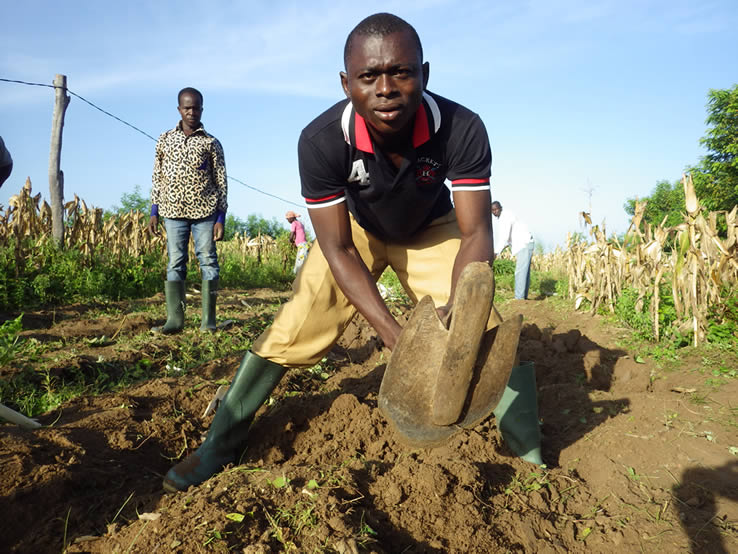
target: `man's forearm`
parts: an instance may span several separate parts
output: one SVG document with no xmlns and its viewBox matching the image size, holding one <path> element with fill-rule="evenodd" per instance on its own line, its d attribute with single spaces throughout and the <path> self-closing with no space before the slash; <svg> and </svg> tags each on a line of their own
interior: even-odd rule
<svg viewBox="0 0 738 554">
<path fill-rule="evenodd" d="M 377 332 L 387 346 L 392 349 L 400 330 L 400 326 L 389 311 L 379 292 L 371 274 L 361 258 L 356 251 L 340 250 L 325 255 L 338 286 L 352 305 L 362 314 Z"/>
<path fill-rule="evenodd" d="M 457 281 L 463 269 L 470 263 L 476 261 L 486 262 L 491 264 L 494 259 L 494 253 L 492 245 L 492 238 L 489 233 L 483 232 L 478 232 L 471 236 L 462 238 L 460 247 L 454 262 L 452 277 L 449 305 L 453 303 Z"/>
</svg>

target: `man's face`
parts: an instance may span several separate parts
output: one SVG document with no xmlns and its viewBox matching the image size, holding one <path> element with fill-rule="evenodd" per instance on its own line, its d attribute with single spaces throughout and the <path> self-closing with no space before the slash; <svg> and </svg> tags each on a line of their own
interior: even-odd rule
<svg viewBox="0 0 738 554">
<path fill-rule="evenodd" d="M 346 96 L 350 99 L 358 114 L 364 118 L 372 135 L 376 139 L 388 138 L 409 129 L 415 114 L 422 101 L 422 94 L 427 83 L 429 68 L 427 63 L 423 64 L 417 46 L 409 32 L 402 31 L 385 36 L 356 36 L 349 56 L 346 61 L 346 72 L 341 72 L 341 81 Z"/>
<path fill-rule="evenodd" d="M 491 211 L 494 216 L 499 218 L 501 213 L 502 209 L 500 205 L 494 205 L 491 207 Z"/>
<path fill-rule="evenodd" d="M 194 130 L 198 128 L 200 124 L 203 107 L 199 96 L 195 94 L 185 93 L 180 98 L 178 109 L 184 125 L 190 130 Z"/>
</svg>

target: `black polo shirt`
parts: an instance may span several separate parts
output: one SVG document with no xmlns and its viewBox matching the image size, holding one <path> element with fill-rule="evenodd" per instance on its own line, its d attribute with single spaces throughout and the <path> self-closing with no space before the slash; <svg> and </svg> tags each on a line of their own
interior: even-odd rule
<svg viewBox="0 0 738 554">
<path fill-rule="evenodd" d="M 434 220 L 452 210 L 451 195 L 444 181 L 451 180 L 451 190 L 489 190 L 491 153 L 486 130 L 479 116 L 461 105 L 434 94 L 424 92 L 423 101 L 415 116 L 412 148 L 399 169 L 380 151 L 376 151 L 364 120 L 353 108 L 349 100 L 341 101 L 316 118 L 302 131 L 298 146 L 299 167 L 303 194 L 308 208 L 315 209 L 345 202 L 360 226 L 381 239 L 392 241 L 407 240 Z"/>
</svg>

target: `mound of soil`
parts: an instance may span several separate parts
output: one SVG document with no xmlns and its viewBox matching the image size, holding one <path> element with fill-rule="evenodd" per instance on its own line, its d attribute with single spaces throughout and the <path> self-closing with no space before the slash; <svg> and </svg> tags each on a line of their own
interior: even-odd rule
<svg viewBox="0 0 738 554">
<path fill-rule="evenodd" d="M 411 449 L 403 444 L 377 406 L 377 394 L 389 354 L 366 323 L 358 317 L 318 370 L 289 372 L 258 415 L 242 465 L 230 467 L 202 485 L 180 493 L 164 495 L 160 483 L 168 468 L 199 445 L 212 417 L 202 415 L 222 379 L 231 377 L 240 362 L 240 352 L 181 376 L 151 380 L 103 396 L 83 396 L 38 419 L 45 426 L 33 432 L 9 425 L 0 425 L 0 487 L 5 516 L 0 521 L 0 550 L 7 552 L 164 552 L 239 551 L 250 554 L 281 552 L 596 552 L 721 552 L 738 551 L 738 439 L 735 378 L 716 386 L 698 370 L 700 359 L 676 371 L 664 372 L 657 363 L 616 346 L 628 333 L 549 300 L 511 301 L 500 308 L 503 316 L 522 313 L 525 323 L 519 347 L 520 359 L 535 362 L 546 467 L 538 467 L 513 456 L 491 418 L 434 449 Z M 86 319 L 83 325 L 72 316 L 49 322 L 42 313 L 31 315 L 36 324 L 28 333 L 43 338 L 135 334 L 150 325 L 149 317 L 142 313 Z M 251 294 L 248 304 L 268 297 Z"/>
</svg>

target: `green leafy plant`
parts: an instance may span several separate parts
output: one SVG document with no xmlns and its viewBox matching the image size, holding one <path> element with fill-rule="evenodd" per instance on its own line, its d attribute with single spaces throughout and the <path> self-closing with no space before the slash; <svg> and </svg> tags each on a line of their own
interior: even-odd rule
<svg viewBox="0 0 738 554">
<path fill-rule="evenodd" d="M 290 484 L 290 479 L 285 476 L 281 476 L 267 482 L 272 486 L 276 488 L 283 488 Z"/>
<path fill-rule="evenodd" d="M 493 265 L 493 269 L 496 277 L 502 275 L 514 275 L 515 271 L 515 260 L 509 259 L 495 258 Z"/>
<path fill-rule="evenodd" d="M 617 299 L 615 305 L 615 316 L 622 322 L 634 330 L 640 338 L 651 341 L 655 340 L 653 320 L 650 307 L 652 302 L 653 294 L 649 293 L 641 297 L 635 288 L 625 288 Z M 676 332 L 672 325 L 678 320 L 670 287 L 666 284 L 662 284 L 659 290 L 659 307 L 658 311 L 659 327 L 662 331 L 662 336 L 672 341 L 675 346 L 685 346 L 689 339 Z"/>
<path fill-rule="evenodd" d="M 24 346 L 18 334 L 22 329 L 22 321 L 23 313 L 13 320 L 9 320 L 0 325 L 0 366 L 7 364 L 17 356 Z"/>
<path fill-rule="evenodd" d="M 514 492 L 522 492 L 526 493 L 539 490 L 543 488 L 548 488 L 551 484 L 548 478 L 548 473 L 545 469 L 542 471 L 533 471 L 526 475 L 518 473 L 514 476 L 510 484 L 506 487 L 505 492 L 507 494 L 511 494 Z"/>
<path fill-rule="evenodd" d="M 206 532 L 206 539 L 204 543 L 203 541 L 203 546 L 206 546 L 215 541 L 220 541 L 225 540 L 225 537 L 230 533 L 214 528 Z"/>
<path fill-rule="evenodd" d="M 135 256 L 122 252 L 116 253 L 104 248 L 83 254 L 81 245 L 59 250 L 49 238 L 38 241 L 25 240 L 19 244 L 13 239 L 0 248 L 0 309 L 9 310 L 47 305 L 56 305 L 92 299 L 113 300 L 147 297 L 161 291 L 166 273 L 166 257 L 159 251 L 151 251 Z M 220 282 L 222 287 L 270 287 L 278 290 L 287 288 L 293 281 L 292 267 L 279 252 L 271 252 L 260 257 L 243 255 L 234 249 L 220 248 L 219 261 L 221 267 Z M 188 269 L 187 281 L 197 283 L 201 279 L 198 263 L 191 263 Z M 16 257 L 16 251 L 25 253 L 20 259 Z"/>
<path fill-rule="evenodd" d="M 369 544 L 376 541 L 378 534 L 365 520 L 366 512 L 362 511 L 360 520 L 359 529 L 356 538 L 357 544 L 363 548 L 367 548 Z"/>
<path fill-rule="evenodd" d="M 731 343 L 735 343 L 738 338 L 738 295 L 728 287 L 724 287 L 721 292 L 721 296 L 720 301 L 713 304 L 708 307 L 708 320 L 707 339 L 709 342 L 726 344 Z"/>
</svg>

